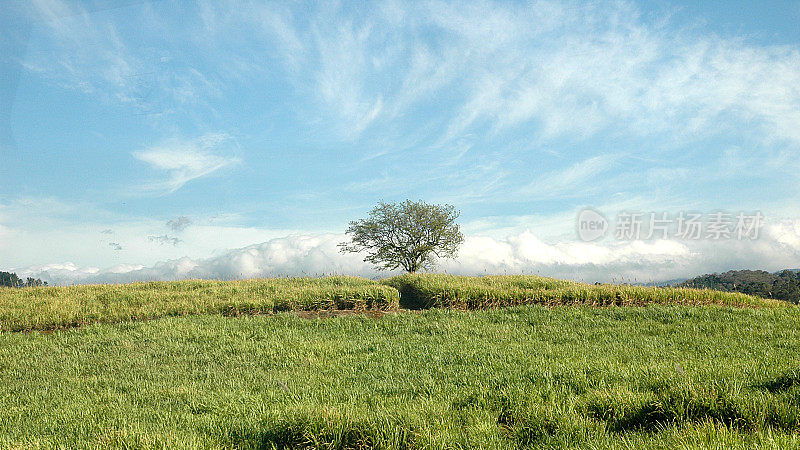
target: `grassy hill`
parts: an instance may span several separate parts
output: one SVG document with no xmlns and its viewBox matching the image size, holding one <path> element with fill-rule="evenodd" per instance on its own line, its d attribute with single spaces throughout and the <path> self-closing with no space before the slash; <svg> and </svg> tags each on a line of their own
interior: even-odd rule
<svg viewBox="0 0 800 450">
<path fill-rule="evenodd" d="M 363 278 L 341 276 L 320 278 L 277 278 L 228 281 L 198 280 L 135 283 L 120 285 L 79 285 L 62 287 L 0 288 L 0 331 L 53 330 L 81 326 L 93 323 L 111 323 L 129 320 L 143 320 L 169 316 L 180 316 L 202 314 L 220 314 L 230 316 L 246 314 L 273 314 L 277 312 L 342 309 L 368 310 L 372 309 L 389 310 L 398 308 L 399 293 L 394 289 Z"/>
<path fill-rule="evenodd" d="M 470 277 L 435 274 L 407 274 L 383 280 L 383 283 L 396 288 L 400 293 L 404 303 L 423 308 L 483 309 L 487 308 L 531 304 L 537 304 L 549 306 L 568 305 L 617 306 L 639 306 L 651 304 L 718 305 L 750 307 L 778 306 L 782 303 L 739 293 L 687 288 L 666 288 L 604 284 L 589 284 L 543 277 L 522 275 Z"/>
<path fill-rule="evenodd" d="M 0 448 L 570 448 L 800 448 L 800 308 L 749 296 L 706 291 L 583 284 L 537 277 L 461 277 L 417 275 L 374 281 L 352 278 L 211 281 L 0 290 L 0 315 L 4 332 L 0 333 Z M 410 306 L 436 308 L 369 318 L 364 315 L 307 320 L 290 311 L 346 309 L 364 311 L 397 311 Z"/>
<path fill-rule="evenodd" d="M 279 278 L 227 281 L 199 280 L 135 283 L 120 285 L 79 285 L 62 287 L 0 288 L 0 331 L 56 330 L 92 324 L 203 314 L 241 315 L 246 314 L 272 314 L 283 311 L 370 310 L 390 311 L 399 308 L 430 308 L 477 309 L 528 304 L 555 305 L 631 306 L 652 304 L 717 305 L 757 307 L 774 306 L 782 303 L 739 293 L 726 293 L 707 290 L 611 285 L 593 285 L 536 276 L 505 276 L 461 277 L 446 275 L 425 274 L 396 276 L 379 282 L 356 277 L 294 278 Z"/>
</svg>

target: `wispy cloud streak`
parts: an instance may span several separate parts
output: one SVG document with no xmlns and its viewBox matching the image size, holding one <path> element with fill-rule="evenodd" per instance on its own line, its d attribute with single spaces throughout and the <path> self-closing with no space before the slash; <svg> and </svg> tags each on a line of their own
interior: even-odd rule
<svg viewBox="0 0 800 450">
<path fill-rule="evenodd" d="M 230 142 L 232 138 L 226 135 L 215 134 L 207 135 L 195 140 L 186 141 L 174 140 L 133 153 L 135 158 L 148 164 L 154 169 L 164 172 L 168 175 L 167 180 L 151 182 L 144 186 L 145 191 L 165 191 L 169 193 L 175 192 L 188 182 L 211 174 L 226 167 L 239 163 L 240 159 L 234 156 L 224 156 L 212 152 L 226 142 Z"/>
</svg>

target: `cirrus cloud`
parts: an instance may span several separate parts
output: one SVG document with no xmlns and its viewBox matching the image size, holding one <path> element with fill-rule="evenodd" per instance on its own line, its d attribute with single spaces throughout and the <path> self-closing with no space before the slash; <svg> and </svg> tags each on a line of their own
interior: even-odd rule
<svg viewBox="0 0 800 450">
<path fill-rule="evenodd" d="M 188 182 L 207 175 L 240 162 L 239 157 L 219 155 L 213 152 L 223 145 L 235 142 L 232 138 L 225 134 L 207 134 L 197 139 L 191 140 L 181 140 L 173 139 L 161 144 L 133 153 L 135 158 L 150 165 L 153 169 L 166 173 L 168 179 L 153 181 L 144 186 L 145 191 L 164 191 L 168 193 L 173 193 L 182 187 Z"/>
</svg>

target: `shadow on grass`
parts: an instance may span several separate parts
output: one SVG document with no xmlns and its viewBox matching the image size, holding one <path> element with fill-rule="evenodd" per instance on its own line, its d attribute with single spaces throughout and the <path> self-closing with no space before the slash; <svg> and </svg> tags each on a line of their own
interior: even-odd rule
<svg viewBox="0 0 800 450">
<path fill-rule="evenodd" d="M 589 401 L 586 406 L 589 417 L 605 422 L 607 429 L 614 432 L 641 431 L 657 431 L 665 427 L 711 422 L 735 429 L 752 431 L 770 428 L 787 432 L 797 432 L 800 428 L 800 410 L 781 396 L 751 396 L 745 393 L 733 394 L 719 386 L 682 388 L 661 386 L 649 392 L 639 395 L 617 397 L 602 395 Z M 782 389 L 794 382 L 776 378 L 768 387 Z"/>
<path fill-rule="evenodd" d="M 534 408 L 530 403 L 520 396 L 520 392 L 507 392 L 504 385 L 495 385 L 483 390 L 474 392 L 451 402 L 451 409 L 469 414 L 470 410 L 479 411 L 490 411 L 497 417 L 496 422 L 501 434 L 513 448 L 544 447 L 561 448 L 565 442 L 576 443 L 579 439 L 581 427 L 573 421 L 574 417 L 543 408 Z"/>
<path fill-rule="evenodd" d="M 398 290 L 400 294 L 400 307 L 405 309 L 414 310 L 419 310 L 428 309 L 433 306 L 429 298 L 418 288 L 409 283 L 399 286 Z"/>
<path fill-rule="evenodd" d="M 590 408 L 590 415 L 605 420 L 609 430 L 615 432 L 638 431 L 656 431 L 667 426 L 678 426 L 690 423 L 698 424 L 709 421 L 719 423 L 729 427 L 741 429 L 753 429 L 753 422 L 738 409 L 736 405 L 720 399 L 711 399 L 707 402 L 673 396 L 669 396 L 658 400 L 650 401 L 637 405 L 625 405 L 621 408 L 617 405 L 601 410 Z"/>
<path fill-rule="evenodd" d="M 389 422 L 379 423 L 342 418 L 299 416 L 294 418 L 290 418 L 266 422 L 262 427 L 254 428 L 235 426 L 228 428 L 222 437 L 224 446 L 240 449 L 309 449 L 316 448 L 355 449 L 380 448 L 405 449 L 413 448 L 413 429 L 402 424 Z"/>
<path fill-rule="evenodd" d="M 787 391 L 797 386 L 800 386 L 800 370 L 791 370 L 772 379 L 770 379 L 756 385 L 755 387 L 767 390 L 772 393 L 778 393 Z"/>
</svg>

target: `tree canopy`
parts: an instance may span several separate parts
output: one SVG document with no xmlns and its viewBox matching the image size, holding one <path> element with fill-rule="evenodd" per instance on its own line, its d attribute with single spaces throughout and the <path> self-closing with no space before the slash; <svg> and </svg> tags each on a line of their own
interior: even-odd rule
<svg viewBox="0 0 800 450">
<path fill-rule="evenodd" d="M 454 258 L 464 238 L 456 221 L 460 214 L 453 206 L 445 204 L 439 205 L 416 201 L 407 200 L 401 203 L 389 203 L 381 202 L 373 208 L 366 219 L 351 221 L 346 232 L 352 241 L 340 244 L 340 251 L 345 252 L 367 252 L 364 261 L 372 263 L 382 270 L 391 270 L 400 268 L 411 273 L 432 267 L 437 258 Z"/>
<path fill-rule="evenodd" d="M 800 303 L 800 273 L 795 270 L 784 270 L 776 273 L 772 273 L 761 270 L 741 270 L 722 273 L 707 274 L 682 282 L 678 286 L 682 287 L 705 288 L 723 291 L 733 291 L 768 298 L 773 298 L 795 303 Z"/>
</svg>

